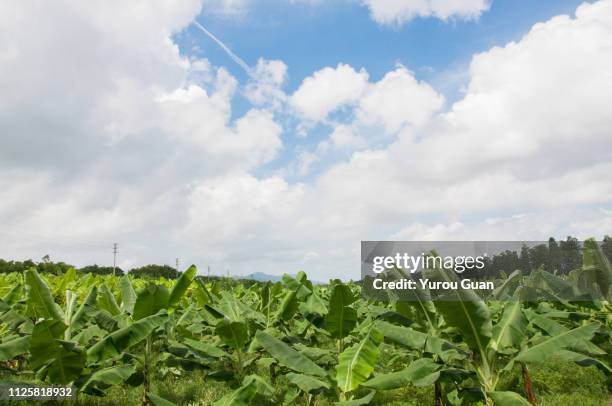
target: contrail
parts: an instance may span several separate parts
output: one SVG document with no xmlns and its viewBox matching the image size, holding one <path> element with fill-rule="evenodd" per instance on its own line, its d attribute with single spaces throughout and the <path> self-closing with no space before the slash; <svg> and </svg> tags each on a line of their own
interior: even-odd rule
<svg viewBox="0 0 612 406">
<path fill-rule="evenodd" d="M 231 59 L 239 65 L 252 79 L 256 79 L 254 74 L 250 67 L 246 63 L 246 62 L 237 55 L 219 39 L 198 22 L 194 21 L 193 23 L 202 31 L 207 35 L 214 41 L 229 55 Z"/>
</svg>

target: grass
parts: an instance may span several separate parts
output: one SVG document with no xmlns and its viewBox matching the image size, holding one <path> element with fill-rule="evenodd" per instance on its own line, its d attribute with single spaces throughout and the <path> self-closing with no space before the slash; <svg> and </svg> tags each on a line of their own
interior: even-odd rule
<svg viewBox="0 0 612 406">
<path fill-rule="evenodd" d="M 571 406 L 595 406 L 612 405 L 612 398 L 610 394 L 606 375 L 594 366 L 580 367 L 573 363 L 557 359 L 553 359 L 544 364 L 533 366 L 531 372 L 536 394 L 540 396 L 542 406 L 564 405 Z"/>
<path fill-rule="evenodd" d="M 534 364 L 529 367 L 536 398 L 541 406 L 595 406 L 612 405 L 612 399 L 606 375 L 594 366 L 581 367 L 574 363 L 553 358 L 542 364 Z M 522 379 L 519 369 L 515 368 L 512 375 L 503 380 L 500 384 L 501 390 L 511 390 L 524 395 Z"/>
<path fill-rule="evenodd" d="M 593 366 L 581 367 L 573 363 L 556 359 L 552 359 L 543 364 L 530 366 L 530 370 L 538 402 L 542 406 L 612 406 L 612 398 L 609 391 L 607 378 L 605 374 Z M 153 380 L 153 391 L 160 396 L 180 405 L 191 406 L 209 405 L 233 389 L 226 383 L 207 379 L 203 372 L 196 371 L 187 373 L 183 372 L 179 376 L 168 374 L 162 379 Z M 433 387 L 418 388 L 410 385 L 398 390 L 378 393 L 371 404 L 379 406 L 396 406 L 429 405 L 433 404 Z M 124 385 L 110 388 L 105 397 L 99 397 L 80 395 L 79 400 L 74 406 L 86 405 L 103 406 L 128 405 L 141 405 L 142 387 L 135 388 Z M 512 390 L 522 394 L 522 382 L 518 368 L 500 383 L 500 390 Z M 258 406 L 279 405 L 279 402 L 261 398 L 257 401 Z M 40 405 L 41 402 L 21 402 L 0 403 L 10 405 Z M 333 405 L 331 398 L 317 400 L 317 406 Z M 283 388 L 287 388 L 285 379 L 279 378 L 277 385 L 280 394 Z M 305 399 L 299 398 L 294 405 L 304 405 Z M 358 391 L 357 397 L 365 395 L 369 391 Z M 260 375 L 265 376 L 265 371 L 257 371 Z"/>
</svg>

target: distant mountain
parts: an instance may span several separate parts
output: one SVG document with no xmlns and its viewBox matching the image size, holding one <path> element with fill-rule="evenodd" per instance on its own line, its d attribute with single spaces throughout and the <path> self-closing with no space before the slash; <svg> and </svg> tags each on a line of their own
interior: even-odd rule
<svg viewBox="0 0 612 406">
<path fill-rule="evenodd" d="M 282 276 L 280 275 L 272 275 L 261 272 L 256 272 L 244 276 L 241 278 L 245 279 L 249 279 L 261 282 L 265 282 L 269 281 L 274 282 L 282 281 Z"/>
</svg>

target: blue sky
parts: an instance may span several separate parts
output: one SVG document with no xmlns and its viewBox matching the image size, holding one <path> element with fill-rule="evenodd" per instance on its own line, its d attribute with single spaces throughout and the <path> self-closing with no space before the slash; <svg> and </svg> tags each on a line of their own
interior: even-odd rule
<svg viewBox="0 0 612 406">
<path fill-rule="evenodd" d="M 411 70 L 417 79 L 425 81 L 446 97 L 446 107 L 462 97 L 462 90 L 469 78 L 468 69 L 473 55 L 520 39 L 537 23 L 559 14 L 572 14 L 581 1 L 575 0 L 546 0 L 517 2 L 512 0 L 495 0 L 478 18 L 468 19 L 453 17 L 445 21 L 434 17 L 416 18 L 402 24 L 382 25 L 373 20 L 367 8 L 358 6 L 354 1 L 333 1 L 314 4 L 272 1 L 258 1 L 236 14 L 220 14 L 205 7 L 196 19 L 219 38 L 249 65 L 254 66 L 259 58 L 283 60 L 288 66 L 288 79 L 284 89 L 288 93 L 295 91 L 306 77 L 325 67 L 345 63 L 357 69 L 363 68 L 369 73 L 371 82 L 379 80 L 399 63 Z M 175 36 L 182 53 L 188 57 L 205 57 L 214 64 L 225 67 L 244 84 L 249 76 L 216 44 L 195 26 L 191 25 Z M 282 156 L 257 172 L 263 176 L 289 164 L 300 151 L 312 149 L 329 134 L 329 127 L 319 125 L 309 129 L 308 137 L 293 136 L 294 127 L 288 126 Z M 251 107 L 247 100 L 238 96 L 233 101 L 233 117 L 239 117 Z M 292 180 L 308 180 L 325 168 L 315 164 L 308 175 Z"/>
<path fill-rule="evenodd" d="M 43 255 L 77 265 L 112 263 L 112 243 L 119 243 L 119 263 L 124 269 L 149 263 L 174 264 L 176 258 L 216 272 L 242 275 L 257 271 L 278 274 L 304 269 L 315 280 L 358 277 L 361 240 L 546 240 L 549 236 L 588 238 L 612 233 L 612 83 L 612 0 L 585 2 L 565 0 L 334 0 L 165 0 L 29 2 L 6 0 L 0 2 L 0 90 L 0 259 L 40 259 Z M 204 25 L 251 66 L 251 78 L 214 42 L 194 25 L 194 20 Z"/>
<path fill-rule="evenodd" d="M 378 80 L 399 62 L 411 69 L 419 78 L 436 81 L 436 75 L 444 72 L 466 69 L 473 54 L 520 39 L 534 24 L 559 14 L 572 14 L 581 1 L 575 0 L 540 0 L 534 1 L 494 0 L 489 10 L 476 19 L 467 20 L 454 18 L 444 21 L 433 17 L 417 18 L 398 26 L 382 26 L 373 21 L 366 7 L 360 7 L 353 2 L 340 0 L 320 3 L 316 5 L 278 1 L 257 1 L 244 13 L 229 16 L 207 11 L 205 6 L 197 19 L 250 65 L 254 65 L 259 58 L 283 60 L 289 67 L 288 91 L 294 91 L 306 76 L 323 67 L 346 63 L 357 68 L 365 68 L 374 80 Z M 205 56 L 213 62 L 226 66 L 237 77 L 244 81 L 246 75 L 238 66 L 233 64 L 222 50 L 194 26 L 190 26 L 177 35 L 177 42 L 185 55 Z"/>
</svg>

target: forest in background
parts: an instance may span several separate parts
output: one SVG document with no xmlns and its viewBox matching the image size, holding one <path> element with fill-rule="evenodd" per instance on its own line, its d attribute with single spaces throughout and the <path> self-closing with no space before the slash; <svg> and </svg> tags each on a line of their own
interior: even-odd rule
<svg viewBox="0 0 612 406">
<path fill-rule="evenodd" d="M 498 275 L 500 271 L 509 272 L 520 268 L 524 274 L 530 274 L 532 270 L 542 267 L 548 272 L 566 275 L 572 270 L 580 267 L 582 263 L 582 250 L 581 243 L 578 239 L 569 236 L 564 240 L 558 241 L 551 237 L 546 244 L 540 244 L 533 247 L 523 246 L 520 252 L 509 250 L 485 259 L 485 271 L 466 271 L 464 276 L 478 279 Z M 123 268 L 93 264 L 85 266 L 79 268 L 64 262 L 53 262 L 47 254 L 37 262 L 30 259 L 22 261 L 6 260 L 0 258 L 0 274 L 13 273 L 13 272 L 22 273 L 27 269 L 34 268 L 40 273 L 59 275 L 66 273 L 69 269 L 74 268 L 78 273 L 100 275 L 123 275 L 128 273 L 134 277 L 177 279 L 181 274 L 176 268 L 168 265 L 151 264 L 130 269 L 126 272 Z M 612 237 L 606 235 L 600 243 L 603 254 L 612 262 Z M 249 276 L 236 278 L 246 281 L 250 280 Z M 221 277 L 208 275 L 206 278 L 214 279 Z"/>
</svg>

